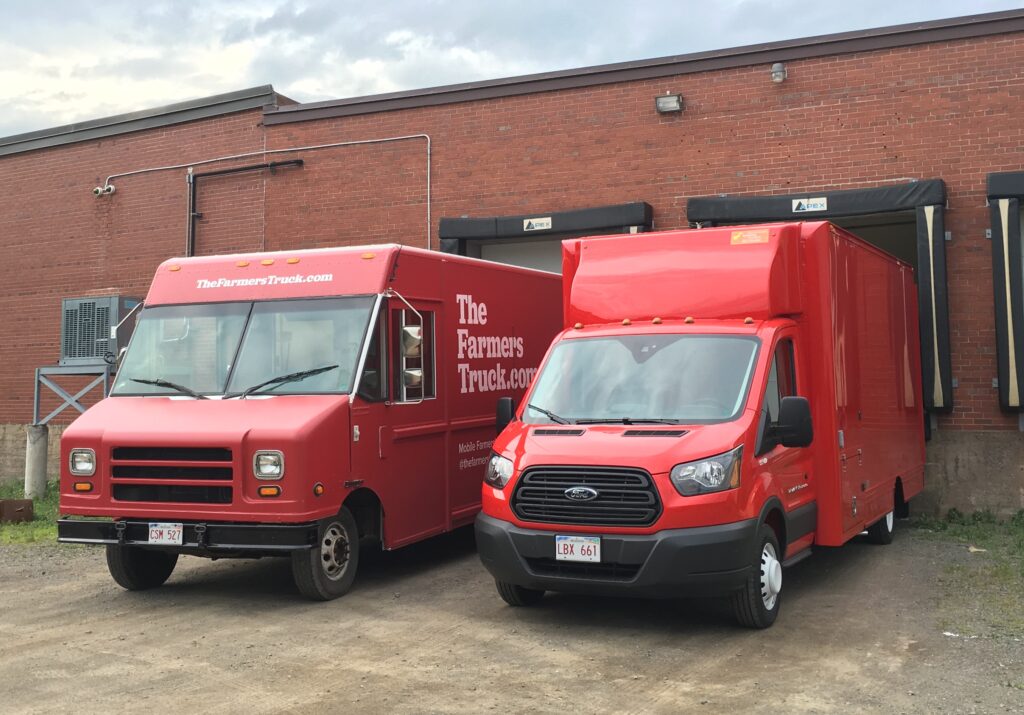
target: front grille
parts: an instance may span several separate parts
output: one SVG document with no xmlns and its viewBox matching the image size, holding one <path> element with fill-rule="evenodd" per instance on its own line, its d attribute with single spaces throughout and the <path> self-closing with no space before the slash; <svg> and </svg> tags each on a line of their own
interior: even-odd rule
<svg viewBox="0 0 1024 715">
<path fill-rule="evenodd" d="M 640 569 L 641 564 L 590 563 L 561 561 L 551 558 L 526 558 L 528 568 L 536 575 L 569 578 L 581 578 L 612 581 L 631 581 L 635 579 Z"/>
<path fill-rule="evenodd" d="M 543 523 L 640 527 L 652 525 L 661 513 L 661 504 L 650 474 L 641 469 L 604 467 L 532 467 L 525 471 L 518 482 L 511 504 L 514 512 L 520 520 Z M 583 486 L 595 490 L 599 496 L 588 501 L 579 501 L 568 498 L 565 493 L 569 488 Z"/>
<path fill-rule="evenodd" d="M 113 498 L 118 501 L 135 502 L 165 502 L 188 503 L 230 504 L 232 499 L 232 487 L 222 487 L 174 485 L 120 484 L 114 484 L 113 489 Z"/>
<path fill-rule="evenodd" d="M 133 502 L 161 502 L 227 504 L 232 502 L 232 483 L 234 475 L 231 450 L 226 448 L 206 447 L 149 446 L 123 447 L 113 448 L 110 470 L 114 500 Z"/>
</svg>

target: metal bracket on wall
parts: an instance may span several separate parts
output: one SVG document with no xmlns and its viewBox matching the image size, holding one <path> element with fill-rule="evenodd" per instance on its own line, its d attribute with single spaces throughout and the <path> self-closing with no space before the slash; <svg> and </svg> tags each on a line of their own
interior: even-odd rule
<svg viewBox="0 0 1024 715">
<path fill-rule="evenodd" d="M 70 406 L 84 414 L 86 407 L 81 404 L 81 399 L 98 386 L 102 386 L 102 396 L 106 397 L 109 391 L 112 366 L 106 363 L 93 365 L 49 366 L 36 368 L 35 375 L 33 414 L 33 425 L 46 425 Z M 50 376 L 96 376 L 88 384 L 73 395 L 52 380 Z M 63 401 L 59 406 L 41 420 L 39 415 L 41 391 L 42 385 L 57 395 Z"/>
</svg>

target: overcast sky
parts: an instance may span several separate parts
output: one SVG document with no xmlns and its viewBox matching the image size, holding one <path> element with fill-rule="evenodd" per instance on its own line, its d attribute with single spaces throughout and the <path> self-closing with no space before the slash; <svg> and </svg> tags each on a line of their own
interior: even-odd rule
<svg viewBox="0 0 1024 715">
<path fill-rule="evenodd" d="M 296 100 L 315 101 L 723 48 L 777 40 L 1016 8 L 1023 3 L 998 0 L 671 0 L 542 0 L 445 2 L 441 0 L 345 1 L 299 0 L 35 0 L 0 0 L 0 99 L 0 137 L 265 84 Z"/>
</svg>

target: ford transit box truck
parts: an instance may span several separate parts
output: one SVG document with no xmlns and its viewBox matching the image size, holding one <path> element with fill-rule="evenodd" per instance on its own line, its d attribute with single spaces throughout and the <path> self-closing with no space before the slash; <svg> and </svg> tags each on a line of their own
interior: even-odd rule
<svg viewBox="0 0 1024 715">
<path fill-rule="evenodd" d="M 551 347 L 528 394 L 513 416 L 510 400 L 499 401 L 499 421 L 509 423 L 495 443 L 483 488 L 483 510 L 476 523 L 478 550 L 502 597 L 513 606 L 536 603 L 546 590 L 662 597 L 721 594 L 731 599 L 737 620 L 750 627 L 770 627 L 779 612 L 784 568 L 810 553 L 812 545 L 839 546 L 867 529 L 869 539 L 884 544 L 892 539 L 893 519 L 923 487 L 924 434 L 917 309 L 912 267 L 830 224 L 821 222 L 673 231 L 615 238 L 574 239 L 563 243 L 565 328 Z"/>
<path fill-rule="evenodd" d="M 169 260 L 159 267 L 109 395 L 67 427 L 61 442 L 60 512 L 69 516 L 58 521 L 59 541 L 105 545 L 110 573 L 127 590 L 159 586 L 170 576 L 180 553 L 215 558 L 289 556 L 298 589 L 313 599 L 330 599 L 346 593 L 355 578 L 362 541 L 394 549 L 472 522 L 480 505 L 480 481 L 495 434 L 494 397 L 521 397 L 560 324 L 561 283 L 558 275 L 394 245 Z"/>
</svg>

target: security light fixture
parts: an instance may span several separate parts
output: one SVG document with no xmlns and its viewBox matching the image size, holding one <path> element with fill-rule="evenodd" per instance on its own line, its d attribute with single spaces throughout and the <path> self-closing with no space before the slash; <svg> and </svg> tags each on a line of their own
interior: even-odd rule
<svg viewBox="0 0 1024 715">
<path fill-rule="evenodd" d="M 775 83 L 782 83 L 787 77 L 787 70 L 785 64 L 781 62 L 777 62 L 772 65 L 770 71 L 771 80 Z"/>
<path fill-rule="evenodd" d="M 681 94 L 668 94 L 655 97 L 655 104 L 657 112 L 661 114 L 676 113 L 682 112 L 683 108 L 683 100 Z"/>
</svg>

